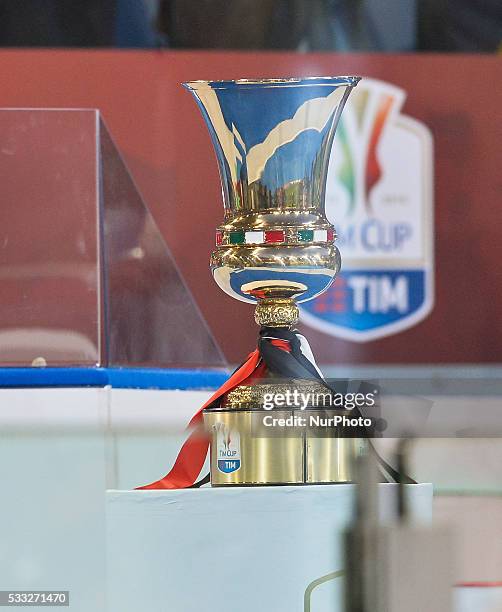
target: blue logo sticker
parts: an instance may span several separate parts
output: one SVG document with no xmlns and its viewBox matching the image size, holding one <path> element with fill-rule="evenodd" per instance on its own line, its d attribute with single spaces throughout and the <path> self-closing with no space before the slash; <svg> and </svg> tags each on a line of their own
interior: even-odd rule
<svg viewBox="0 0 502 612">
<path fill-rule="evenodd" d="M 326 214 L 336 228 L 338 236 L 337 244 L 342 256 L 342 271 L 330 288 L 316 299 L 301 304 L 302 322 L 333 336 L 357 342 L 364 342 L 395 334 L 422 321 L 432 311 L 434 296 L 432 157 L 432 136 L 426 125 L 400 113 L 405 97 L 404 91 L 390 84 L 365 78 L 349 97 L 338 128 L 330 161 L 326 193 Z"/>
</svg>

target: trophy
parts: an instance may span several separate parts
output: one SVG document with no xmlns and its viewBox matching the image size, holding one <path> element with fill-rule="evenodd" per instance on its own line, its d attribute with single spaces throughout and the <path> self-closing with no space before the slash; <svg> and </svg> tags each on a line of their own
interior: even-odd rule
<svg viewBox="0 0 502 612">
<path fill-rule="evenodd" d="M 194 96 L 208 127 L 217 157 L 222 187 L 224 210 L 223 223 L 216 229 L 216 245 L 211 257 L 211 269 L 215 281 L 224 292 L 238 300 L 255 304 L 255 321 L 261 328 L 258 349 L 236 373 L 230 383 L 202 412 L 211 440 L 211 485 L 218 486 L 352 481 L 351 457 L 359 451 L 360 439 L 335 435 L 320 436 L 304 426 L 281 433 L 266 431 L 265 420 L 298 418 L 303 407 L 293 402 L 284 408 L 267 411 L 264 399 L 300 389 L 305 394 L 326 391 L 325 383 L 313 359 L 308 342 L 293 329 L 299 318 L 298 303 L 313 299 L 329 288 L 340 268 L 340 254 L 334 243 L 336 235 L 324 212 L 327 171 L 335 130 L 347 98 L 360 79 L 353 76 L 189 82 L 183 84 Z"/>
</svg>

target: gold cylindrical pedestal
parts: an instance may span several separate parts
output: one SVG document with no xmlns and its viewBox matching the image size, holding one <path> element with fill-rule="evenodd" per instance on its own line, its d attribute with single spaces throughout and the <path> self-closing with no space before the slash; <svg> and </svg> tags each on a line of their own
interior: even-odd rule
<svg viewBox="0 0 502 612">
<path fill-rule="evenodd" d="M 204 412 L 204 420 L 206 427 L 211 433 L 211 482 L 212 486 L 231 485 L 296 484 L 304 483 L 304 437 L 300 435 L 270 435 L 264 431 L 263 417 L 271 412 L 260 410 L 209 410 Z M 231 437 L 230 447 L 237 450 L 237 457 L 231 456 L 227 459 L 220 454 L 225 451 L 221 443 L 221 437 Z M 240 461 L 240 466 L 233 471 L 226 472 L 225 462 L 220 466 L 218 462 Z M 274 417 L 285 419 L 292 416 L 292 411 L 274 411 Z M 228 469 L 235 467 L 230 465 Z"/>
<path fill-rule="evenodd" d="M 211 437 L 211 482 L 212 486 L 241 485 L 313 484 L 320 483 L 345 483 L 354 481 L 353 460 L 362 450 L 365 440 L 358 438 L 339 437 L 341 433 L 337 429 L 329 430 L 310 426 L 310 417 L 317 414 L 332 415 L 332 411 L 299 410 L 227 409 L 216 408 L 204 410 L 204 424 Z M 264 425 L 272 419 L 283 419 L 292 424 L 284 427 L 272 427 Z"/>
<path fill-rule="evenodd" d="M 365 447 L 365 439 L 353 437 L 343 437 L 343 427 L 335 428 L 324 426 L 316 426 L 312 422 L 317 416 L 321 419 L 328 419 L 340 415 L 351 416 L 350 412 L 346 411 L 320 410 L 307 410 L 310 420 L 306 435 L 306 470 L 305 479 L 307 483 L 330 483 L 334 482 L 343 483 L 352 482 L 354 478 L 354 459 L 362 453 Z"/>
</svg>

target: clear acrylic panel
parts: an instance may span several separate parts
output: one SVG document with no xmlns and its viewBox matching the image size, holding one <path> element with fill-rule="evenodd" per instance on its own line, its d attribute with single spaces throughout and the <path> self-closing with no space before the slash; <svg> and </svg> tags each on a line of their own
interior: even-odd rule
<svg viewBox="0 0 502 612">
<path fill-rule="evenodd" d="M 127 365 L 177 366 L 184 365 L 223 365 L 223 358 L 162 237 L 98 112 L 93 110 L 2 109 L 0 113 L 2 140 L 0 160 L 0 180 L 2 187 L 0 254 L 0 365 L 25 366 L 33 363 L 52 366 Z"/>
</svg>

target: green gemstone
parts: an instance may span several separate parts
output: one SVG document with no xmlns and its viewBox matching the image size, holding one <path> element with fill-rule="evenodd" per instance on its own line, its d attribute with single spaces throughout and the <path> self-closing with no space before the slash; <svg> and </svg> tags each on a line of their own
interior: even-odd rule
<svg viewBox="0 0 502 612">
<path fill-rule="evenodd" d="M 298 233 L 298 239 L 301 241 L 313 241 L 314 235 L 314 234 L 313 230 L 299 230 Z"/>
<path fill-rule="evenodd" d="M 229 237 L 230 244 L 243 244 L 245 241 L 245 232 L 243 231 L 233 231 L 235 232 L 230 232 Z"/>
</svg>

